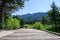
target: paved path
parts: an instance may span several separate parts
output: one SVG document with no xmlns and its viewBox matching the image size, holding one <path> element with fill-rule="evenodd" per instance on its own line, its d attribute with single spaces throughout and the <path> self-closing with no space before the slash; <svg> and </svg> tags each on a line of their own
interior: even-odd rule
<svg viewBox="0 0 60 40">
<path fill-rule="evenodd" d="M 13 30 L 2 30 L 0 33 L 0 38 L 13 33 L 17 31 Z"/>
<path fill-rule="evenodd" d="M 31 29 L 18 29 L 20 30 L 15 30 L 17 31 L 13 33 L 5 36 L 1 38 L 0 39 L 1 40 L 60 40 L 60 36 L 55 35 L 50 33 L 39 30 Z"/>
</svg>

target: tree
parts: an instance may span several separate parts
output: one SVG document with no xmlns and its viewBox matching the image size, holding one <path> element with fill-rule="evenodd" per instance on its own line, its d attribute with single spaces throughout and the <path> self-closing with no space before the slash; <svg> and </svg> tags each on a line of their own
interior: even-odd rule
<svg viewBox="0 0 60 40">
<path fill-rule="evenodd" d="M 46 17 L 44 15 L 42 18 L 42 24 L 45 25 L 47 21 Z"/>
<path fill-rule="evenodd" d="M 56 18 L 57 22 L 57 27 L 60 28 L 60 11 L 57 15 L 57 20 Z"/>
<path fill-rule="evenodd" d="M 4 21 L 6 21 L 6 19 L 9 19 L 7 18 L 12 17 L 11 14 L 12 13 L 6 12 L 4 14 Z"/>
<path fill-rule="evenodd" d="M 21 28 L 23 28 L 25 23 L 24 19 L 21 19 L 21 23 L 20 21 Z"/>
<path fill-rule="evenodd" d="M 1 29 L 3 25 L 2 25 L 4 22 L 4 13 L 7 12 L 13 12 L 18 9 L 21 8 L 25 7 L 24 6 L 24 4 L 26 0 L 0 0 L 0 29 Z"/>
<path fill-rule="evenodd" d="M 49 15 L 51 20 L 55 25 L 56 28 L 57 26 L 57 18 L 58 18 L 57 14 L 59 14 L 59 8 L 55 5 L 54 1 L 51 6 L 52 9 L 48 11 L 48 15 Z"/>
<path fill-rule="evenodd" d="M 19 20 L 20 22 L 20 17 L 19 19 L 18 15 L 12 17 L 15 18 Z"/>
</svg>

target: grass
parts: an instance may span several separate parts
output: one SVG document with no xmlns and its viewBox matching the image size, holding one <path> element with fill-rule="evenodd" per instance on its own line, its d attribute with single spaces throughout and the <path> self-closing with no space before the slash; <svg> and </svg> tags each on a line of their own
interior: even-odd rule
<svg viewBox="0 0 60 40">
<path fill-rule="evenodd" d="M 33 25 L 34 24 L 25 24 L 25 27 L 26 25 L 28 29 L 32 29 Z"/>
</svg>

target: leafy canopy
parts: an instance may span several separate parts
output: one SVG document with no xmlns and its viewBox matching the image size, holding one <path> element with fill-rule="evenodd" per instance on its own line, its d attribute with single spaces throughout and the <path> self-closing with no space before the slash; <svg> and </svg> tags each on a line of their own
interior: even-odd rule
<svg viewBox="0 0 60 40">
<path fill-rule="evenodd" d="M 20 8 L 23 8 L 24 6 L 25 1 L 28 1 L 26 0 L 0 0 L 0 6 L 1 6 L 4 4 L 5 11 L 12 12 L 10 11 L 14 11 Z M 1 8 L 2 7 L 0 7 L 0 8 Z"/>
</svg>

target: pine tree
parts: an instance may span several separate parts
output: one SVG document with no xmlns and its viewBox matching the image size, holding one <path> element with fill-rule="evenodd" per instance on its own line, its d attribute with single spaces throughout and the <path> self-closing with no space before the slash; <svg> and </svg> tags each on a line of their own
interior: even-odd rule
<svg viewBox="0 0 60 40">
<path fill-rule="evenodd" d="M 2 28 L 4 21 L 4 13 L 7 12 L 13 12 L 18 9 L 21 8 L 25 7 L 24 6 L 24 4 L 26 0 L 0 0 L 0 30 Z"/>
<path fill-rule="evenodd" d="M 45 25 L 47 21 L 45 16 L 43 16 L 42 19 L 42 24 Z"/>
<path fill-rule="evenodd" d="M 53 2 L 51 6 L 51 10 L 48 11 L 48 15 L 49 15 L 52 22 L 54 23 L 55 27 L 57 27 L 57 20 L 58 16 L 57 15 L 59 14 L 59 10 L 57 6 L 56 6 L 54 2 Z"/>
</svg>

